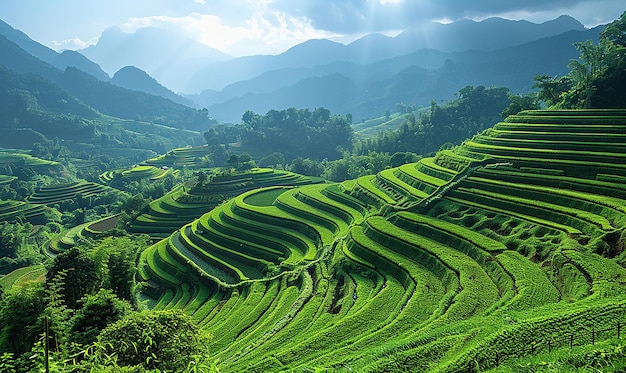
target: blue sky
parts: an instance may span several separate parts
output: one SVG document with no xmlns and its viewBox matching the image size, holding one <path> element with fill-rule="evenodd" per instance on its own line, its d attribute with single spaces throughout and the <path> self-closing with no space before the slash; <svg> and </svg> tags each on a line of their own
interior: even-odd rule
<svg viewBox="0 0 626 373">
<path fill-rule="evenodd" d="M 140 27 L 155 26 L 179 31 L 198 41 L 232 55 L 279 53 L 294 45 L 312 38 L 325 38 L 347 42 L 369 32 L 395 33 L 412 25 L 433 21 L 448 22 L 463 18 L 479 20 L 492 16 L 499 16 L 511 19 L 525 19 L 537 23 L 552 19 L 562 14 L 570 14 L 588 27 L 607 23 L 619 17 L 626 9 L 624 0 L 339 0 L 335 1 L 317 0 L 63 0 L 0 0 L 0 19 L 28 34 L 31 38 L 56 50 L 83 48 L 96 42 L 102 31 L 111 26 L 118 26 L 127 32 L 133 32 Z"/>
</svg>

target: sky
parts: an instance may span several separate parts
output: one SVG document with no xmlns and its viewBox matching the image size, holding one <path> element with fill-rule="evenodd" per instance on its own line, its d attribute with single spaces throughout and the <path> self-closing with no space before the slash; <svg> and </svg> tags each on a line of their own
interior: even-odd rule
<svg viewBox="0 0 626 373">
<path fill-rule="evenodd" d="M 626 9 L 625 0 L 339 0 L 335 1 L 317 0 L 57 0 L 0 0 L 0 19 L 25 33 L 35 40 L 56 50 L 81 49 L 95 43 L 106 28 L 117 26 L 129 34 L 142 27 L 152 26 L 179 31 L 197 41 L 233 56 L 260 54 L 277 54 L 306 40 L 324 38 L 347 43 L 367 33 L 376 32 L 392 35 L 412 26 L 434 21 L 447 23 L 464 18 L 479 20 L 494 16 L 517 20 L 523 19 L 539 23 L 567 14 L 577 19 L 587 27 L 608 23 L 618 18 Z"/>
</svg>

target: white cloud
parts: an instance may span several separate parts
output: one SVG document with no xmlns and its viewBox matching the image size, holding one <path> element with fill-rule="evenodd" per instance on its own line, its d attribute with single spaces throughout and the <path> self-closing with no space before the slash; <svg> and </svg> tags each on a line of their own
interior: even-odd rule
<svg viewBox="0 0 626 373">
<path fill-rule="evenodd" d="M 54 39 L 51 43 L 51 47 L 57 51 L 68 50 L 76 50 L 83 49 L 89 46 L 97 43 L 98 38 L 94 38 L 86 41 L 81 40 L 81 39 L 79 37 L 58 41 Z"/>
<path fill-rule="evenodd" d="M 153 26 L 166 29 L 182 31 L 185 35 L 206 45 L 235 56 L 246 55 L 253 53 L 279 53 L 292 46 L 312 38 L 330 38 L 338 35 L 315 29 L 311 24 L 311 20 L 305 17 L 296 17 L 280 11 L 265 12 L 260 9 L 252 14 L 249 18 L 238 24 L 226 24 L 222 18 L 209 14 L 192 13 L 183 17 L 157 16 L 130 18 L 121 28 L 127 32 L 133 32 L 140 28 Z M 264 6 L 273 0 L 262 0 L 263 4 L 256 3 L 257 6 Z"/>
<path fill-rule="evenodd" d="M 204 5 L 206 4 L 206 0 L 194 0 L 194 2 L 199 4 Z"/>
</svg>

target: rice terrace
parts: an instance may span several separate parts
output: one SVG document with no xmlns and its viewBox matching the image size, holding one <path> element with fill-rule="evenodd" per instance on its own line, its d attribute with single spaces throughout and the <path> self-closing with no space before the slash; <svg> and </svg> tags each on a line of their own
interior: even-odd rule
<svg viewBox="0 0 626 373">
<path fill-rule="evenodd" d="M 331 368 L 340 371 L 483 371 L 526 353 L 530 345 L 537 351 L 547 349 L 547 342 L 614 326 L 626 322 L 626 271 L 623 266 L 623 230 L 626 214 L 624 175 L 626 152 L 626 110 L 572 110 L 568 111 L 526 111 L 510 117 L 454 149 L 368 177 L 332 184 L 306 185 L 294 188 L 257 189 L 236 197 L 188 224 L 142 253 L 140 277 L 152 285 L 143 291 L 157 309 L 184 309 L 204 328 L 216 331 L 209 348 L 220 360 L 220 371 L 283 371 Z"/>
<path fill-rule="evenodd" d="M 405 373 L 515 373 L 626 372 L 626 13 L 618 0 L 569 0 L 565 3 L 373 0 L 363 1 L 180 1 L 36 2 L 0 2 L 0 310 L 0 373 Z"/>
</svg>

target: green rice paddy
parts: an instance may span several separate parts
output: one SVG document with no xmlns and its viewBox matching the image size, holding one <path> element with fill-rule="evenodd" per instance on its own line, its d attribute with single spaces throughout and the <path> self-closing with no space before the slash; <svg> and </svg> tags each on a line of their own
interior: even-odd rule
<svg viewBox="0 0 626 373">
<path fill-rule="evenodd" d="M 145 227 L 159 220 L 172 222 L 173 233 L 142 253 L 140 277 L 152 285 L 144 292 L 156 309 L 183 309 L 215 336 L 208 346 L 221 372 L 312 372 L 316 371 L 401 372 L 413 371 L 446 372 L 504 371 L 502 367 L 538 353 L 570 335 L 581 335 L 626 321 L 626 276 L 624 246 L 626 214 L 626 141 L 626 110 L 526 111 L 509 118 L 454 149 L 440 152 L 434 157 L 345 183 L 270 187 L 271 183 L 250 189 L 187 222 L 173 222 L 189 205 L 182 203 L 183 189 L 168 202 L 152 206 Z M 215 183 L 235 191 L 234 180 L 222 179 Z"/>
</svg>

